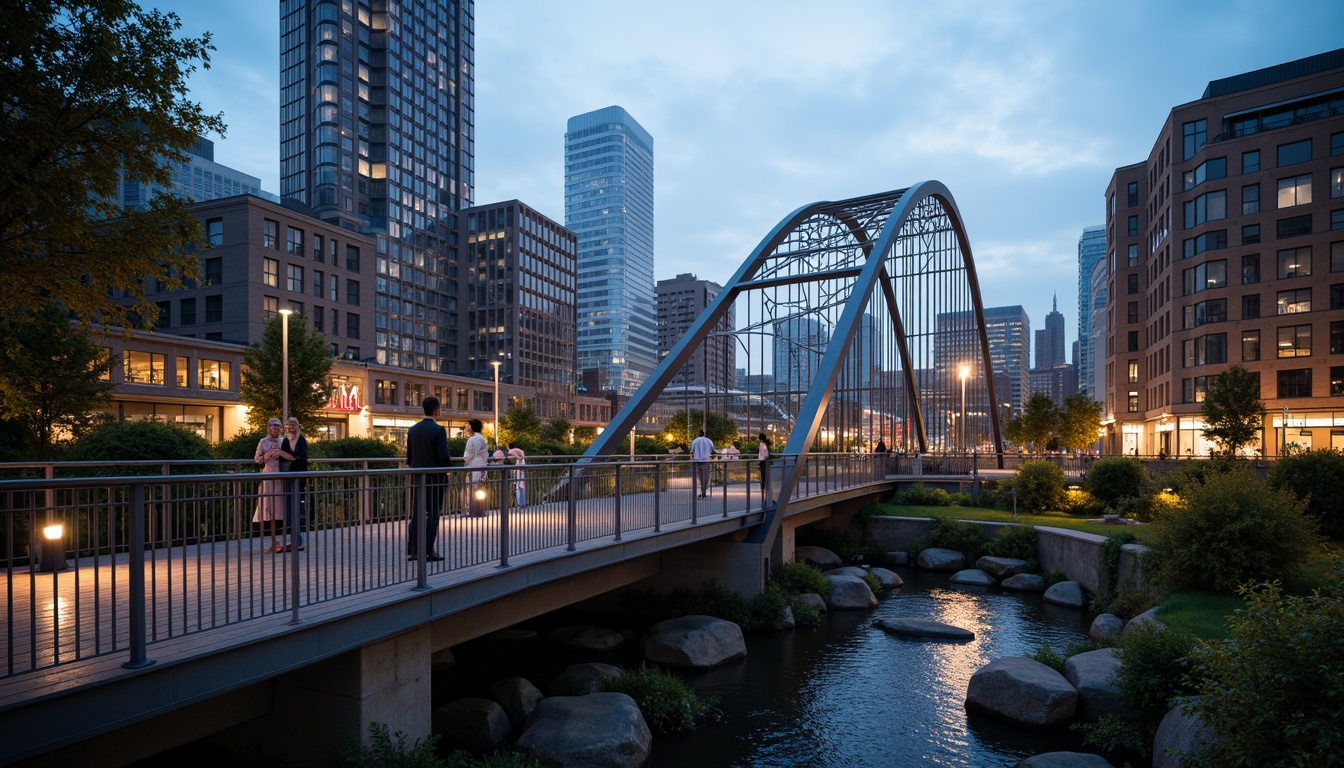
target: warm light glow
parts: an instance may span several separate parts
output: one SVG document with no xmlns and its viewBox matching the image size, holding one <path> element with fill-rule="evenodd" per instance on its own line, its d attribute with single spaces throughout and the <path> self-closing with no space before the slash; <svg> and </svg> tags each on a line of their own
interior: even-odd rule
<svg viewBox="0 0 1344 768">
<path fill-rule="evenodd" d="M 963 381 L 969 377 L 970 373 L 970 369 L 968 365 L 962 364 L 958 370 L 959 374 L 959 378 Z"/>
<path fill-rule="evenodd" d="M 475 491 L 475 497 L 477 501 L 484 501 L 487 495 L 486 490 L 482 488 Z"/>
<path fill-rule="evenodd" d="M 287 317 L 293 313 L 293 309 L 288 308 L 278 310 L 281 315 Z"/>
<path fill-rule="evenodd" d="M 63 536 L 63 525 L 59 524 L 53 524 L 43 528 L 43 533 L 46 539 L 51 540 L 60 540 Z"/>
</svg>

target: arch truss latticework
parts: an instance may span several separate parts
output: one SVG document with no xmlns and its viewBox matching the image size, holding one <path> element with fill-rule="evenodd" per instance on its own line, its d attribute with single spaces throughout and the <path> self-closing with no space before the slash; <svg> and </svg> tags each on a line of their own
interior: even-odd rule
<svg viewBox="0 0 1344 768">
<path fill-rule="evenodd" d="M 836 202 L 819 202 L 794 210 L 767 235 L 588 452 L 594 459 L 619 450 L 630 430 L 646 421 L 645 414 L 687 408 L 734 417 L 746 446 L 759 431 L 771 435 L 775 450 L 789 456 L 779 497 L 782 511 L 809 452 L 873 450 L 880 440 L 891 450 L 927 452 L 991 452 L 1003 457 L 999 413 L 979 287 L 966 232 L 952 196 L 944 184 L 929 180 L 906 189 Z M 710 359 L 728 372 L 715 378 Z"/>
</svg>

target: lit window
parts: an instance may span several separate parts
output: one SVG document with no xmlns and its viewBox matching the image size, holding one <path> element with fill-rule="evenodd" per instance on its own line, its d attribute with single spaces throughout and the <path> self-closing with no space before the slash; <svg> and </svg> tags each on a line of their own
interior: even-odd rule
<svg viewBox="0 0 1344 768">
<path fill-rule="evenodd" d="M 1311 173 L 1278 180 L 1278 188 L 1277 207 L 1281 209 L 1311 203 L 1312 199 L 1311 186 Z"/>
</svg>

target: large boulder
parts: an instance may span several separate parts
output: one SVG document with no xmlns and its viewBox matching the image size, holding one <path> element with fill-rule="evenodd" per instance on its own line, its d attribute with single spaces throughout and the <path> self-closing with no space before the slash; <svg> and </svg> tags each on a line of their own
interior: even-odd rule
<svg viewBox="0 0 1344 768">
<path fill-rule="evenodd" d="M 511 677 L 496 681 L 490 686 L 489 693 L 491 698 L 501 706 L 514 729 L 521 729 L 536 706 L 544 697 L 541 691 L 524 677 Z"/>
<path fill-rule="evenodd" d="M 1186 714 L 1181 706 L 1177 705 L 1171 708 L 1161 722 L 1154 738 L 1152 768 L 1180 768 L 1182 754 L 1197 756 L 1203 753 L 1203 744 L 1217 739 L 1215 732 L 1204 724 L 1197 714 Z"/>
<path fill-rule="evenodd" d="M 869 572 L 862 567 L 852 566 L 843 566 L 831 569 L 825 572 L 825 575 L 829 577 L 844 576 L 852 576 L 862 578 Z"/>
<path fill-rule="evenodd" d="M 660 622 L 652 626 L 643 646 L 644 656 L 650 661 L 688 669 L 708 669 L 746 656 L 747 651 L 741 629 L 737 624 L 711 616 L 693 615 Z"/>
<path fill-rule="evenodd" d="M 937 571 L 954 571 L 964 568 L 966 559 L 962 553 L 954 550 L 939 548 L 927 548 L 920 551 L 916 559 L 916 565 L 922 569 Z"/>
<path fill-rule="evenodd" d="M 601 690 L 600 682 L 603 678 L 619 676 L 622 672 L 621 668 L 613 665 L 593 662 L 570 665 L 549 682 L 547 689 L 551 696 L 564 696 L 594 693 Z"/>
<path fill-rule="evenodd" d="M 894 635 L 943 639 L 966 640 L 974 639 L 975 635 L 972 631 L 944 623 L 925 619 L 902 617 L 875 619 L 871 625 Z"/>
<path fill-rule="evenodd" d="M 861 578 L 850 576 L 832 577 L 826 573 L 831 585 L 830 595 L 826 598 L 828 610 L 869 610 L 877 607 L 878 601 L 867 582 Z"/>
<path fill-rule="evenodd" d="M 508 735 L 512 728 L 509 718 L 501 706 L 493 700 L 478 698 L 467 698 L 457 700 L 436 708 L 432 718 L 434 731 L 443 735 L 448 742 L 476 750 L 488 750 L 502 742 Z"/>
<path fill-rule="evenodd" d="M 1100 642 L 1107 637 L 1121 632 L 1124 627 L 1124 621 L 1116 615 L 1105 613 L 1097 616 L 1089 627 L 1089 637 L 1096 642 Z"/>
<path fill-rule="evenodd" d="M 870 573 L 878 578 L 884 588 L 889 589 L 901 588 L 904 584 L 903 580 L 898 574 L 888 569 L 879 567 L 875 567 L 871 569 Z"/>
<path fill-rule="evenodd" d="M 997 580 L 994 576 L 977 568 L 959 571 L 949 578 L 950 583 L 974 586 L 996 586 Z"/>
<path fill-rule="evenodd" d="M 843 561 L 836 553 L 822 547 L 812 546 L 796 546 L 795 551 L 795 562 L 808 562 L 824 570 L 843 565 Z"/>
<path fill-rule="evenodd" d="M 652 735 L 634 700 L 626 694 L 610 692 L 579 696 L 550 697 L 540 702 L 529 719 L 522 734 L 515 743 L 516 748 L 549 766 L 583 766 L 591 768 L 638 768 L 646 763 L 650 750 Z"/>
<path fill-rule="evenodd" d="M 969 680 L 966 702 L 967 708 L 982 712 L 1020 726 L 1042 728 L 1063 724 L 1073 719 L 1077 705 L 1077 693 L 1064 677 L 1053 669 L 1032 659 L 1021 657 L 998 658 L 974 673 Z"/>
<path fill-rule="evenodd" d="M 1122 664 L 1113 647 L 1076 654 L 1065 661 L 1064 677 L 1078 692 L 1078 713 L 1087 722 L 1096 722 L 1104 715 L 1121 715 L 1124 707 L 1120 690 L 1113 681 Z"/>
<path fill-rule="evenodd" d="M 1090 753 L 1068 752 L 1051 752 L 1026 758 L 1016 764 L 1015 768 L 1113 768 L 1112 764 L 1099 755 Z"/>
<path fill-rule="evenodd" d="M 1152 624 L 1161 629 L 1165 629 L 1166 625 L 1157 618 L 1159 607 L 1154 607 L 1129 620 L 1124 627 L 1123 633 L 1126 634 L 1134 631 L 1145 624 Z"/>
<path fill-rule="evenodd" d="M 1047 603 L 1073 608 L 1081 608 L 1085 606 L 1086 602 L 1084 591 L 1079 583 L 1075 581 L 1064 581 L 1051 586 L 1045 591 L 1043 598 Z"/>
<path fill-rule="evenodd" d="M 577 650 L 596 651 L 608 651 L 620 648 L 625 641 L 620 634 L 614 631 L 600 627 L 586 626 L 566 626 L 557 628 L 549 633 L 550 639 L 566 647 Z"/>
<path fill-rule="evenodd" d="M 1027 592 L 1042 592 L 1046 590 L 1047 586 L 1045 579 L 1037 574 L 1022 573 L 1004 579 L 999 586 L 1005 589 Z"/>
<path fill-rule="evenodd" d="M 1001 580 L 1028 571 L 1028 563 L 1020 559 L 1001 557 L 983 556 L 976 562 L 975 567 L 990 574 L 996 579 Z"/>
<path fill-rule="evenodd" d="M 797 595 L 797 599 L 805 605 L 814 609 L 820 613 L 825 614 L 828 610 L 825 598 L 818 594 L 814 593 L 804 593 Z"/>
</svg>

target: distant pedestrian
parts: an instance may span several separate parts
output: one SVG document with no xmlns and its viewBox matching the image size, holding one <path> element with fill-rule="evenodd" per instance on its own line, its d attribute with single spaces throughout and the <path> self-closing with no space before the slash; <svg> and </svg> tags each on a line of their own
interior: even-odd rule
<svg viewBox="0 0 1344 768">
<path fill-rule="evenodd" d="M 699 485 L 698 494 L 700 498 L 707 498 L 707 494 L 712 466 L 711 462 L 714 451 L 713 442 L 705 436 L 705 431 L 701 429 L 698 437 L 693 440 L 690 447 L 695 471 L 694 476 L 699 478 Z"/>
<path fill-rule="evenodd" d="M 763 509 L 771 504 L 769 471 L 770 444 L 766 434 L 761 432 L 758 436 L 758 462 L 761 479 L 761 496 Z"/>
<path fill-rule="evenodd" d="M 276 542 L 276 530 L 277 522 L 283 519 L 284 513 L 282 503 L 282 484 L 277 480 L 263 480 L 259 484 L 259 496 L 253 517 L 253 522 L 262 524 L 269 529 L 272 551 L 277 554 L 284 551 L 284 547 Z M 254 461 L 262 465 L 261 473 L 266 474 L 280 472 L 281 448 L 280 434 L 282 425 L 280 418 L 272 418 L 267 425 L 267 434 L 259 440 L 254 456 Z"/>
<path fill-rule="evenodd" d="M 285 498 L 286 524 L 290 531 L 290 542 L 285 545 L 285 551 L 304 550 L 306 542 L 305 531 L 307 523 L 306 479 L 285 480 Z M 285 423 L 285 436 L 282 441 L 280 450 L 281 454 L 280 472 L 304 472 L 308 471 L 309 455 L 306 437 L 302 435 L 298 419 L 290 416 Z"/>
<path fill-rule="evenodd" d="M 521 507 L 526 506 L 526 470 L 522 469 L 526 464 L 526 456 L 524 451 L 516 441 L 510 447 L 507 453 L 509 463 L 516 467 L 512 472 L 516 506 Z"/>
<path fill-rule="evenodd" d="M 424 473 L 425 498 L 424 502 L 425 514 L 424 521 L 425 559 L 431 562 L 444 560 L 435 548 L 446 478 L 442 468 L 447 468 L 451 461 L 445 429 L 436 422 L 441 402 L 435 397 L 427 397 L 422 402 L 424 418 L 409 428 L 407 436 L 407 464 L 410 468 L 437 470 Z M 411 512 L 407 535 L 408 559 L 416 559 L 420 552 L 419 545 L 420 533 L 415 524 L 420 503 L 419 492 L 421 485 L 420 475 L 413 472 L 410 476 L 413 491 Z"/>
<path fill-rule="evenodd" d="M 480 511 L 477 499 L 477 491 L 482 490 L 486 475 L 484 468 L 488 465 L 489 457 L 489 449 L 486 441 L 482 434 L 483 426 L 479 419 L 471 419 L 468 423 L 468 439 L 465 446 L 463 459 L 466 466 L 473 470 L 469 473 L 468 506 L 473 516 L 485 514 Z"/>
</svg>

